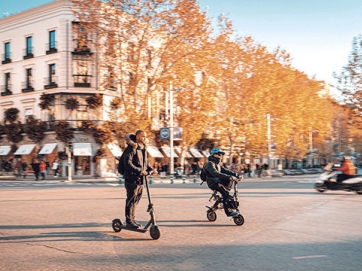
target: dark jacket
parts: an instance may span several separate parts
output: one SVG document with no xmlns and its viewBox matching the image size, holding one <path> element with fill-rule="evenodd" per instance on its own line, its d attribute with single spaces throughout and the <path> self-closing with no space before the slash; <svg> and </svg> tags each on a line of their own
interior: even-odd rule
<svg viewBox="0 0 362 271">
<path fill-rule="evenodd" d="M 127 134 L 126 138 L 127 146 L 124 152 L 124 156 L 125 170 L 124 174 L 125 182 L 132 183 L 143 183 L 141 172 L 144 171 L 150 172 L 152 169 L 147 157 L 147 150 L 146 146 L 141 147 L 136 141 L 136 136 L 133 134 Z"/>
<path fill-rule="evenodd" d="M 40 166 L 39 168 L 40 164 L 38 163 L 34 163 L 34 161 L 31 165 L 34 172 L 39 172 L 40 170 Z"/>
<path fill-rule="evenodd" d="M 205 170 L 206 170 L 208 174 L 206 179 L 209 187 L 213 186 L 216 183 L 220 182 L 220 180 L 229 180 L 231 175 L 236 177 L 239 175 L 238 174 L 220 165 L 220 159 L 216 158 L 212 156 L 208 156 L 208 161 L 205 166 Z"/>
</svg>

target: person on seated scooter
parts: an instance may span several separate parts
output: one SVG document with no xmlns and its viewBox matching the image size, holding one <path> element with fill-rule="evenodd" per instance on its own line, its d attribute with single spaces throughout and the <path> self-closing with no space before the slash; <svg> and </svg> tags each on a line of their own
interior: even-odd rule
<svg viewBox="0 0 362 271">
<path fill-rule="evenodd" d="M 208 186 L 211 190 L 215 190 L 221 193 L 223 197 L 224 210 L 227 216 L 234 216 L 238 215 L 238 212 L 234 211 L 236 207 L 232 205 L 232 201 L 233 200 L 229 199 L 233 197 L 228 194 L 234 181 L 238 181 L 238 174 L 220 165 L 221 158 L 225 153 L 220 150 L 222 149 L 217 148 L 213 148 L 210 152 L 210 156 L 208 157 L 208 161 L 205 165 L 205 170 L 207 173 L 206 181 Z"/>
<path fill-rule="evenodd" d="M 335 168 L 335 170 L 342 171 L 342 174 L 338 174 L 337 177 L 337 182 L 341 183 L 343 181 L 350 178 L 354 175 L 356 175 L 356 169 L 350 157 L 343 157 L 342 162 L 342 166 L 339 168 Z"/>
<path fill-rule="evenodd" d="M 125 212 L 126 222 L 127 226 L 136 229 L 142 225 L 136 222 L 135 217 L 136 208 L 142 196 L 143 188 L 143 178 L 151 172 L 157 175 L 157 170 L 152 168 L 149 162 L 147 157 L 146 142 L 146 133 L 142 130 L 137 130 L 135 134 L 127 134 L 126 138 L 127 146 L 124 152 L 124 164 L 125 168 L 124 173 L 126 193 L 127 195 L 126 201 Z"/>
</svg>

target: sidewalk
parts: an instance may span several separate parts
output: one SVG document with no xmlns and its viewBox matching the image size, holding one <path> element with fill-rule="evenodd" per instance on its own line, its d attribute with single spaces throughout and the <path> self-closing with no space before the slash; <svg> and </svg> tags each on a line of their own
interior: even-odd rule
<svg viewBox="0 0 362 271">
<path fill-rule="evenodd" d="M 267 176 L 259 178 L 258 177 L 244 178 L 243 182 L 254 182 L 263 181 L 261 182 L 270 181 L 282 181 L 291 180 L 296 181 L 302 179 L 315 179 L 319 177 L 319 174 L 305 174 L 303 175 L 296 175 L 272 176 Z M 80 177 L 78 176 L 73 178 L 70 182 L 77 183 L 120 183 L 120 179 L 115 177 L 106 177 L 108 178 L 100 177 L 96 178 L 94 177 L 84 176 Z M 11 175 L 6 176 L 0 176 L 0 181 L 34 182 L 35 180 L 33 176 L 27 176 L 27 178 L 18 177 Z M 200 177 L 187 176 L 185 180 L 181 178 L 174 178 L 173 181 L 174 184 L 190 183 L 201 183 Z M 149 176 L 149 183 L 152 184 L 152 183 L 171 184 L 170 175 L 165 178 L 161 178 L 160 176 L 153 176 L 151 179 Z M 47 176 L 44 181 L 52 181 L 69 182 L 67 177 L 59 177 Z M 121 183 L 125 183 L 123 178 Z M 40 179 L 39 184 L 43 181 Z"/>
</svg>

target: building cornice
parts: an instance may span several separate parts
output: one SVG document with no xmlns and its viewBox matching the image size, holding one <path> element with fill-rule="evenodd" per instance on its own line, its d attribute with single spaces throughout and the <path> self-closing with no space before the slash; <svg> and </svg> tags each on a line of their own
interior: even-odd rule
<svg viewBox="0 0 362 271">
<path fill-rule="evenodd" d="M 71 9 L 72 5 L 71 1 L 65 0 L 58 0 L 30 9 L 0 19 L 0 23 L 1 27 L 0 33 L 11 30 L 27 24 L 36 22 L 37 20 L 42 21 L 48 17 L 54 17 L 54 15 L 60 14 L 72 16 L 73 14 Z"/>
</svg>

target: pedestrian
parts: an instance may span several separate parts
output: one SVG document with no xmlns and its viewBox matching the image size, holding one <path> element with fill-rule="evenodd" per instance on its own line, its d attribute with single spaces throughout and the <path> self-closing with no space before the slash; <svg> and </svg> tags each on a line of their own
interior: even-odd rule
<svg viewBox="0 0 362 271">
<path fill-rule="evenodd" d="M 39 165 L 40 167 L 39 160 L 35 158 L 34 158 L 32 163 L 31 165 L 35 176 L 35 180 L 38 181 L 39 179 L 40 168 Z"/>
<path fill-rule="evenodd" d="M 15 166 L 15 172 L 16 170 L 15 175 L 17 175 L 19 178 L 22 174 L 22 162 L 21 158 L 18 158 L 16 163 Z"/>
<path fill-rule="evenodd" d="M 42 177 L 42 180 L 45 180 L 46 170 L 46 164 L 43 159 L 42 161 L 41 159 L 39 167 L 40 173 Z"/>
<path fill-rule="evenodd" d="M 141 226 L 135 219 L 136 208 L 142 196 L 143 188 L 143 183 L 145 176 L 151 173 L 157 174 L 157 170 L 152 168 L 149 162 L 147 157 L 146 140 L 146 133 L 142 130 L 137 130 L 135 134 L 127 134 L 126 138 L 127 146 L 124 152 L 124 166 L 125 168 L 124 173 L 126 193 L 126 202 L 125 209 L 126 225 L 131 228 L 135 229 Z"/>
<path fill-rule="evenodd" d="M 58 177 L 58 172 L 59 166 L 58 159 L 55 159 L 52 164 L 52 172 L 54 177 Z"/>
<path fill-rule="evenodd" d="M 28 165 L 26 161 L 25 160 L 22 162 L 22 166 L 23 178 L 25 179 L 26 178 Z"/>
</svg>

